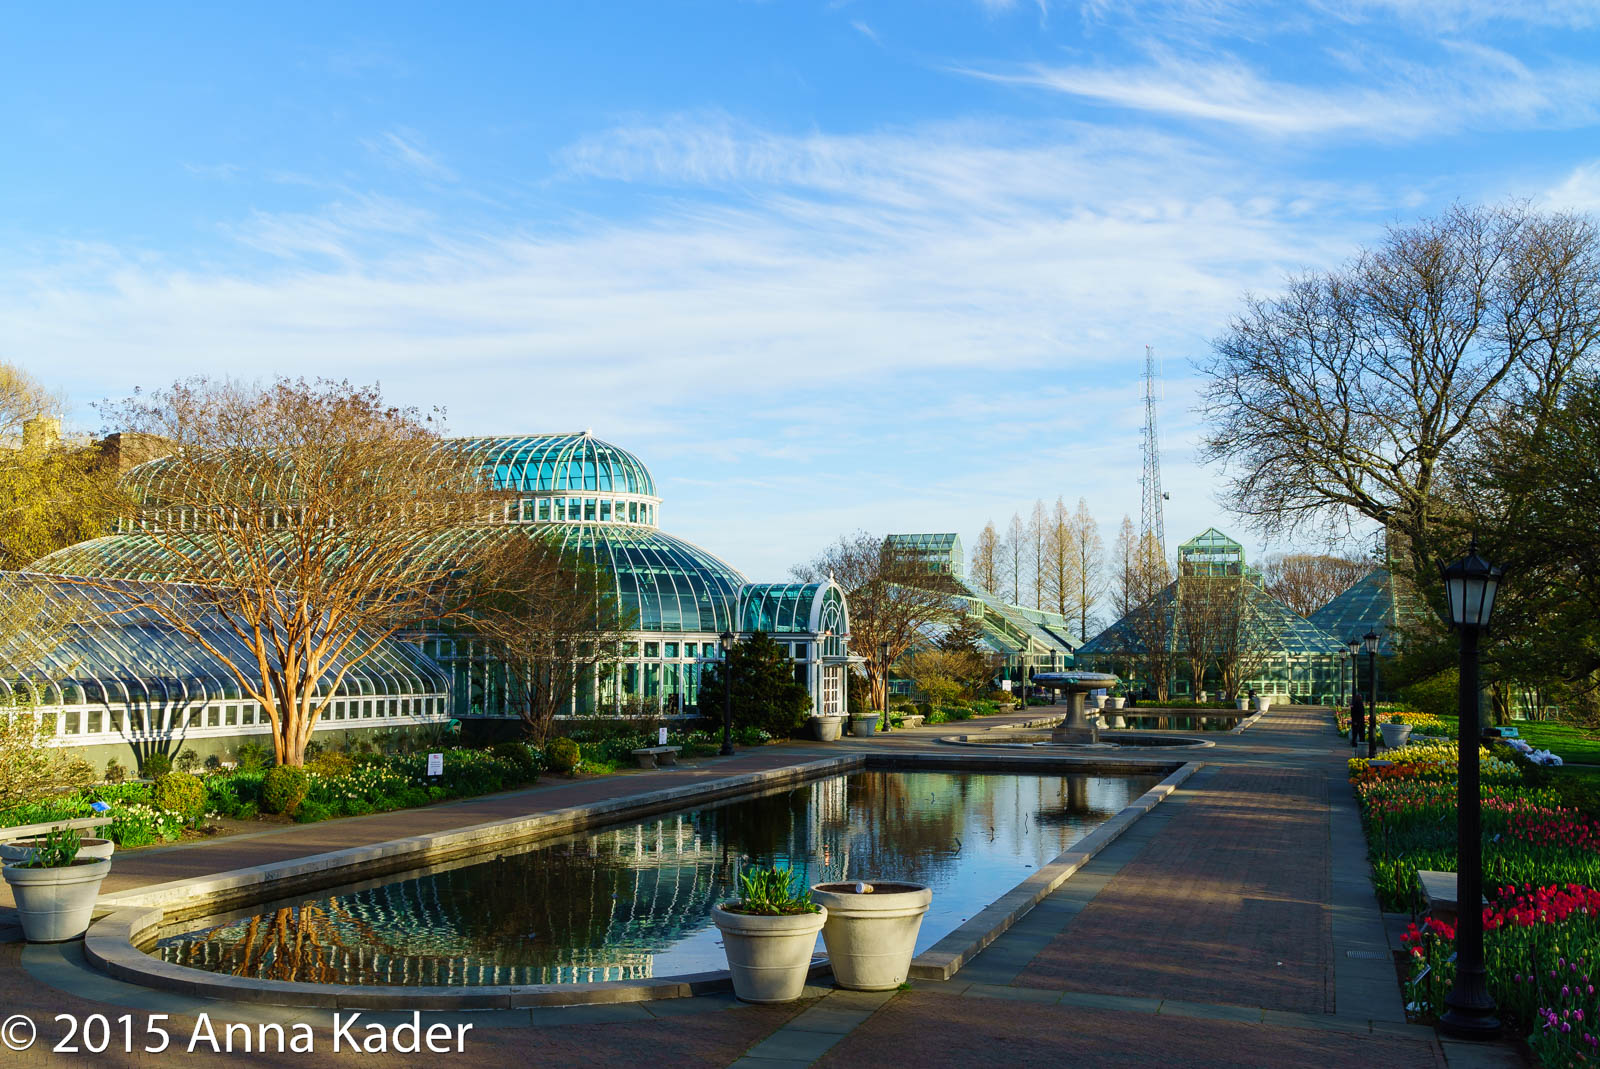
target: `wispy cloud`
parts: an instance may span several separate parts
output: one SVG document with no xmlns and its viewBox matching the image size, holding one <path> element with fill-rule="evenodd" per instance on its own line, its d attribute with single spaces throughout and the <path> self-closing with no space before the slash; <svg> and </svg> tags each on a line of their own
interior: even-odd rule
<svg viewBox="0 0 1600 1069">
<path fill-rule="evenodd" d="M 425 179 L 443 182 L 453 182 L 457 180 L 457 174 L 436 156 L 425 149 L 422 139 L 416 132 L 401 127 L 383 133 L 379 137 L 362 141 L 363 145 L 392 165 L 412 172 Z"/>
<path fill-rule="evenodd" d="M 861 34 L 876 44 L 882 44 L 879 36 L 870 25 L 860 19 L 855 20 L 851 20 L 851 26 Z"/>
<path fill-rule="evenodd" d="M 1395 59 L 1382 53 L 1334 52 L 1328 57 L 1358 76 L 1339 84 L 1304 84 L 1266 78 L 1247 62 L 1232 56 L 1188 58 L 1160 46 L 1150 46 L 1150 59 L 1138 64 L 1061 66 L 1033 65 L 1012 71 L 965 69 L 962 73 L 991 81 L 1041 88 L 1108 105 L 1177 118 L 1229 125 L 1267 136 L 1351 135 L 1380 140 L 1402 140 L 1484 125 L 1575 126 L 1593 120 L 1600 104 L 1600 67 L 1558 63 L 1536 72 L 1511 55 L 1482 45 L 1454 42 L 1443 45 L 1449 62 L 1426 64 Z"/>
<path fill-rule="evenodd" d="M 1575 167 L 1560 183 L 1546 191 L 1538 199 L 1544 205 L 1552 209 L 1595 213 L 1600 216 L 1600 158 Z"/>
</svg>

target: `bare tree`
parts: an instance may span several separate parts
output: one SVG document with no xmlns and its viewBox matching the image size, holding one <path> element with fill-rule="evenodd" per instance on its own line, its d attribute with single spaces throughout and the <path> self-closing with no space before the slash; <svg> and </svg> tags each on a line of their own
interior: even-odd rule
<svg viewBox="0 0 1600 1069">
<path fill-rule="evenodd" d="M 1160 546 L 1150 534 L 1139 540 L 1132 559 L 1132 596 L 1136 606 L 1128 617 L 1136 640 L 1143 674 L 1153 688 L 1158 701 L 1167 701 L 1177 661 L 1177 618 L 1176 591 L 1169 589 L 1172 578 Z"/>
<path fill-rule="evenodd" d="M 1139 570 L 1139 542 L 1137 533 L 1131 519 L 1125 515 L 1113 548 L 1113 564 L 1115 575 L 1112 582 L 1113 606 L 1119 618 L 1126 616 L 1141 604 Z"/>
<path fill-rule="evenodd" d="M 1051 556 L 1052 539 L 1051 532 L 1051 521 L 1042 500 L 1036 500 L 1027 523 L 1027 559 L 1028 589 L 1032 597 L 1032 606 L 1043 609 L 1048 603 L 1046 594 L 1052 569 Z"/>
<path fill-rule="evenodd" d="M 977 539 L 972 550 L 970 577 L 973 583 L 986 592 L 992 594 L 996 593 L 999 583 L 998 561 L 1000 549 L 997 529 L 992 520 L 987 522 Z"/>
<path fill-rule="evenodd" d="M 1600 231 L 1581 214 L 1535 212 L 1522 206 L 1492 208 L 1456 206 L 1438 218 L 1392 229 L 1381 244 L 1340 270 L 1300 276 L 1279 297 L 1251 299 L 1214 346 L 1206 367 L 1205 409 L 1211 425 L 1202 454 L 1232 471 L 1226 499 L 1234 510 L 1268 533 L 1314 526 L 1346 526 L 1355 514 L 1379 522 L 1399 537 L 1415 574 L 1431 575 L 1442 551 L 1435 544 L 1437 520 L 1449 514 L 1448 471 L 1454 459 L 1470 452 L 1481 431 L 1509 412 L 1529 413 L 1534 423 L 1550 419 L 1573 372 L 1593 368 L 1600 331 Z"/>
<path fill-rule="evenodd" d="M 1076 580 L 1074 571 L 1077 561 L 1073 548 L 1072 529 L 1072 518 L 1062 498 L 1058 497 L 1050 513 L 1045 553 L 1048 564 L 1048 574 L 1045 586 L 1049 601 L 1061 615 L 1067 616 Z"/>
<path fill-rule="evenodd" d="M 1225 693 L 1229 699 L 1237 698 L 1246 682 L 1257 675 L 1275 650 L 1281 645 L 1270 626 L 1270 619 L 1263 610 L 1264 593 L 1249 576 L 1220 577 L 1220 583 L 1211 590 L 1211 603 L 1214 615 L 1217 655 L 1216 659 Z"/>
<path fill-rule="evenodd" d="M 1373 560 L 1322 554 L 1274 554 L 1262 560 L 1261 571 L 1266 592 L 1301 616 L 1307 617 L 1369 573 L 1374 567 Z"/>
<path fill-rule="evenodd" d="M 884 537 L 861 532 L 844 537 L 810 563 L 791 569 L 800 581 L 815 582 L 831 577 L 845 590 L 848 600 L 852 650 L 865 658 L 865 671 L 877 709 L 886 709 L 888 667 L 919 640 L 930 625 L 947 621 L 954 615 L 955 589 L 949 578 L 932 572 L 913 554 L 899 548 Z M 882 655 L 887 644 L 887 659 Z"/>
<path fill-rule="evenodd" d="M 1002 571 L 1001 580 L 1006 592 L 1001 595 L 1012 604 L 1022 605 L 1023 578 L 1027 571 L 1029 546 L 1026 530 L 1020 514 L 1013 513 L 998 555 Z"/>
<path fill-rule="evenodd" d="M 1080 497 L 1077 508 L 1069 521 L 1066 550 L 1072 561 L 1065 571 L 1073 586 L 1064 599 L 1063 614 L 1077 617 L 1079 638 L 1088 641 L 1092 615 L 1105 589 L 1102 571 L 1104 560 L 1104 547 L 1098 524 L 1090 513 L 1085 499 Z"/>
<path fill-rule="evenodd" d="M 1185 664 L 1188 669 L 1196 699 L 1205 686 L 1205 675 L 1216 659 L 1220 619 L 1233 596 L 1233 589 L 1242 580 L 1234 576 L 1220 576 L 1180 575 L 1177 581 L 1177 628 Z"/>
<path fill-rule="evenodd" d="M 201 378 L 103 407 L 108 421 L 128 431 L 159 436 L 171 445 L 170 455 L 138 468 L 131 479 L 138 501 L 121 522 L 136 535 L 147 572 L 191 585 L 201 597 L 157 599 L 137 586 L 75 576 L 71 580 L 141 606 L 215 657 L 267 715 L 278 762 L 301 765 L 306 744 L 345 676 L 395 635 L 458 613 L 470 596 L 469 576 L 489 540 L 463 539 L 446 560 L 424 549 L 501 501 L 490 494 L 478 465 L 440 440 L 432 416 L 386 405 L 376 387 L 282 379 L 264 387 Z M 248 649 L 248 657 L 231 656 L 209 640 L 206 614 L 221 622 Z"/>
<path fill-rule="evenodd" d="M 488 553 L 479 567 L 469 629 L 489 642 L 498 659 L 510 669 L 512 696 L 529 735 L 542 746 L 557 715 L 576 700 L 585 680 L 598 687 L 599 676 L 619 660 L 623 642 L 636 623 L 632 613 L 622 610 L 613 585 L 595 565 L 543 538 L 526 536 L 521 530 L 509 528 L 500 544 Z"/>
</svg>

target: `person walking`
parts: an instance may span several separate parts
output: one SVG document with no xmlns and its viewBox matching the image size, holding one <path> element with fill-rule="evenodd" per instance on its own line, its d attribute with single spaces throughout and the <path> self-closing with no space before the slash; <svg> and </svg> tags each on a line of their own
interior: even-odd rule
<svg viewBox="0 0 1600 1069">
<path fill-rule="evenodd" d="M 1357 746 L 1365 739 L 1365 704 L 1362 694 L 1358 691 L 1353 697 L 1350 704 L 1351 728 L 1351 746 Z"/>
</svg>

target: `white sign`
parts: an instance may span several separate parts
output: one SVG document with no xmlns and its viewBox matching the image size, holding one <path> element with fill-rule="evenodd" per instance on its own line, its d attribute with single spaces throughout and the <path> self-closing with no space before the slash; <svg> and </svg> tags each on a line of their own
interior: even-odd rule
<svg viewBox="0 0 1600 1069">
<path fill-rule="evenodd" d="M 1008 693 L 1012 691 L 1012 681 L 1008 679 L 1004 679 L 1000 681 L 1001 689 Z"/>
<path fill-rule="evenodd" d="M 658 735 L 658 745 L 663 746 L 667 746 L 668 732 L 668 728 L 664 726 L 659 728 Z"/>
<path fill-rule="evenodd" d="M 427 776 L 442 776 L 443 772 L 443 753 L 429 753 L 427 759 Z"/>
</svg>

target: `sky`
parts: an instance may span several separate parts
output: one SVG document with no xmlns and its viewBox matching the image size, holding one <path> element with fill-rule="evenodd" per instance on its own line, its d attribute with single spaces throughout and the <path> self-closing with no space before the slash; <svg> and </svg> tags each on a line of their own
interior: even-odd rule
<svg viewBox="0 0 1600 1069">
<path fill-rule="evenodd" d="M 1300 5 L 1224 0 L 890 0 L 543 2 L 531 4 L 9 5 L 0 15 L 0 356 L 64 391 L 78 428 L 102 430 L 93 403 L 196 374 L 323 376 L 379 383 L 393 402 L 444 407 L 455 434 L 591 431 L 639 455 L 657 478 L 663 528 L 721 556 L 754 580 L 776 580 L 846 531 L 958 531 L 966 542 L 1040 499 L 1086 500 L 1110 544 L 1124 513 L 1138 519 L 1144 346 L 1162 362 L 1162 462 L 1168 546 L 1216 524 L 1258 555 L 1273 549 L 1227 512 L 1222 472 L 1199 465 L 1198 368 L 1247 293 L 1271 294 L 1296 272 L 1336 267 L 1391 227 L 1462 202 L 1525 199 L 1543 208 L 1600 211 L 1600 4 L 1551 0 L 1326 0 Z"/>
</svg>

